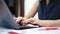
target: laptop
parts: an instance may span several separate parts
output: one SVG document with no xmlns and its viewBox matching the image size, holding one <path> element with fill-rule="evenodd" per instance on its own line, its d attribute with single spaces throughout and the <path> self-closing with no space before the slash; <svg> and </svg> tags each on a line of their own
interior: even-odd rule
<svg viewBox="0 0 60 34">
<path fill-rule="evenodd" d="M 21 25 L 17 24 L 13 18 L 13 16 L 5 3 L 4 0 L 0 0 L 1 7 L 0 12 L 0 26 L 10 29 L 25 29 L 36 28 L 34 27 L 22 27 Z"/>
</svg>

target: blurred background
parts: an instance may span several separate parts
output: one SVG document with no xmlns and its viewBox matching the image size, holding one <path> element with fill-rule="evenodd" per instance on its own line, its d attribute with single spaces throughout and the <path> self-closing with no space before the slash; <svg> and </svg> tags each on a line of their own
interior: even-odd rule
<svg viewBox="0 0 60 34">
<path fill-rule="evenodd" d="M 6 3 L 12 14 L 16 16 L 17 17 L 18 16 L 22 16 L 23 18 L 26 14 L 27 16 L 27 14 L 32 7 L 36 0 L 4 0 Z M 38 18 L 38 14 L 37 14 L 33 17 Z"/>
</svg>

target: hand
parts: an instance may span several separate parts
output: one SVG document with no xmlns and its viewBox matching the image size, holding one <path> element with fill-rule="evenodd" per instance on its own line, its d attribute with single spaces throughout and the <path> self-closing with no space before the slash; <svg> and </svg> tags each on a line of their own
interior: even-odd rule
<svg viewBox="0 0 60 34">
<path fill-rule="evenodd" d="M 30 24 L 38 24 L 39 22 L 39 20 L 34 18 L 30 18 L 29 21 Z"/>
<path fill-rule="evenodd" d="M 16 18 L 15 16 L 14 21 L 15 19 L 16 23 L 18 23 L 24 18 L 22 17 L 18 17 Z"/>
<path fill-rule="evenodd" d="M 27 19 L 28 20 L 27 18 L 23 17 L 18 17 L 13 19 L 19 24 L 23 26 L 24 26 L 28 23 Z"/>
<path fill-rule="evenodd" d="M 27 18 L 23 18 L 21 22 L 22 25 L 25 26 L 29 23 L 29 19 Z"/>
<path fill-rule="evenodd" d="M 29 18 L 31 19 L 25 19 L 22 21 L 21 22 L 23 25 L 24 26 L 28 24 L 38 25 L 39 21 L 40 20 L 33 18 Z"/>
<path fill-rule="evenodd" d="M 40 28 L 42 25 L 42 24 L 41 20 L 33 18 L 30 18 L 29 21 L 30 24 L 39 26 Z"/>
</svg>

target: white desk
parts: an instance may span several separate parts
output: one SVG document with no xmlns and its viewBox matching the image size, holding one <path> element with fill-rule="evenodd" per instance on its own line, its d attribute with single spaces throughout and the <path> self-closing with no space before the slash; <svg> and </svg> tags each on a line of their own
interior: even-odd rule
<svg viewBox="0 0 60 34">
<path fill-rule="evenodd" d="M 46 30 L 42 29 L 46 27 L 44 27 L 42 28 L 37 28 L 24 30 L 16 30 L 4 29 L 0 29 L 0 34 L 9 34 L 9 32 L 12 33 L 10 32 L 14 33 L 23 34 L 60 34 L 60 30 L 58 27 L 59 30 Z"/>
</svg>

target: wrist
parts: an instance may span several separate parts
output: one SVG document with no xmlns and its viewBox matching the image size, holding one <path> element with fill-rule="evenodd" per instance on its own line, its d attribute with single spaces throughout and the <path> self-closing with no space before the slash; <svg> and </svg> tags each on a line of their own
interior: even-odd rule
<svg viewBox="0 0 60 34">
<path fill-rule="evenodd" d="M 42 20 L 38 20 L 37 25 L 39 26 L 43 26 L 43 25 L 42 22 L 43 24 Z"/>
</svg>

